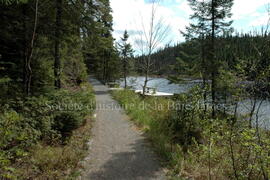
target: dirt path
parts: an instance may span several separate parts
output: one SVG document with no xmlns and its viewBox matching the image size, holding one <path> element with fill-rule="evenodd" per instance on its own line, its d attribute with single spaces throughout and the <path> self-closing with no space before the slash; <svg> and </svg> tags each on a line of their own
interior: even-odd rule
<svg viewBox="0 0 270 180">
<path fill-rule="evenodd" d="M 108 88 L 102 85 L 96 80 L 92 78 L 90 81 L 93 86 L 96 93 L 97 108 L 96 113 L 96 121 L 93 128 L 93 137 L 91 141 L 89 156 L 84 163 L 86 167 L 87 172 L 85 172 L 81 179 L 86 180 L 153 180 L 151 179 L 160 180 L 165 180 L 166 178 L 162 169 L 154 153 L 147 147 L 147 143 L 143 136 L 137 131 L 135 129 L 129 121 L 122 109 L 111 109 L 110 106 L 119 106 L 110 96 L 108 92 Z M 107 106 L 106 109 L 98 108 L 101 105 Z"/>
</svg>

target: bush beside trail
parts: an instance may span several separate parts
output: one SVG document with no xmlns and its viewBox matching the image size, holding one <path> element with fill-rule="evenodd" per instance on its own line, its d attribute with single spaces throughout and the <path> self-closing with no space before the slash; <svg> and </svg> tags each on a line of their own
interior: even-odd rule
<svg viewBox="0 0 270 180">
<path fill-rule="evenodd" d="M 30 97 L 12 100 L 8 103 L 2 104 L 0 112 L 0 179 L 23 179 L 39 177 L 42 178 L 62 178 L 68 175 L 67 169 L 71 169 L 76 167 L 84 150 L 90 134 L 90 127 L 91 115 L 95 107 L 94 94 L 90 85 L 84 82 L 79 88 L 73 89 L 65 89 L 58 91 L 53 91 L 38 97 Z M 77 104 L 77 108 L 74 108 L 74 104 Z M 74 143 L 78 144 L 71 148 Z"/>
</svg>

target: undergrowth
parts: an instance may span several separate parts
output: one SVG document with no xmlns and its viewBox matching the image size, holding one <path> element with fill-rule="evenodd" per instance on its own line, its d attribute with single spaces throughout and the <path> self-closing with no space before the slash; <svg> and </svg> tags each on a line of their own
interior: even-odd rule
<svg viewBox="0 0 270 180">
<path fill-rule="evenodd" d="M 0 179 L 65 179 L 69 177 L 74 177 L 79 174 L 75 170 L 80 160 L 82 159 L 87 148 L 86 144 L 90 137 L 91 119 L 91 115 L 95 106 L 94 98 L 94 94 L 90 85 L 84 82 L 81 86 L 75 89 L 65 89 L 50 92 L 38 97 L 17 98 L 1 104 L 0 115 Z"/>
<path fill-rule="evenodd" d="M 149 97 L 143 97 L 129 90 L 119 91 L 113 91 L 112 95 L 122 106 L 134 122 L 145 131 L 147 135 L 153 143 L 155 149 L 164 159 L 167 163 L 169 170 L 168 176 L 172 179 L 187 179 L 204 180 L 209 178 L 218 180 L 233 179 L 249 179 L 253 180 L 264 179 L 270 175 L 270 158 L 269 153 L 270 143 L 268 131 L 248 127 L 248 123 L 243 119 L 235 117 L 231 115 L 219 115 L 217 119 L 212 119 L 210 113 L 201 108 L 200 104 L 202 97 L 200 90 L 194 89 L 189 95 L 185 94 L 180 95 L 172 99 Z"/>
</svg>

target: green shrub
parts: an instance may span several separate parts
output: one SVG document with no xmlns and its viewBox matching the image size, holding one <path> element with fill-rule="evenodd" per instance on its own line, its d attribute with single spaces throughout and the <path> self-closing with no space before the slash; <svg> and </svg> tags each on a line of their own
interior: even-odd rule
<svg viewBox="0 0 270 180">
<path fill-rule="evenodd" d="M 63 71 L 62 75 L 63 83 L 66 86 L 79 85 L 83 82 L 86 82 L 88 77 L 87 70 L 87 68 L 84 62 L 84 58 L 82 55 L 81 49 L 79 43 L 80 45 L 80 40 L 75 36 L 71 36 L 68 41 L 70 42 L 68 43 L 63 42 L 63 47 L 62 51 L 63 57 Z"/>
<path fill-rule="evenodd" d="M 62 137 L 66 137 L 70 135 L 72 131 L 76 129 L 82 125 L 83 123 L 83 118 L 78 115 L 77 113 L 71 112 L 63 112 L 58 114 L 57 114 L 54 119 L 54 124 L 53 128 L 61 133 Z"/>
<path fill-rule="evenodd" d="M 168 128 L 168 135 L 169 135 L 173 138 L 172 140 L 177 143 L 180 143 L 186 151 L 188 149 L 186 149 L 188 145 L 192 144 L 193 140 L 195 140 L 198 142 L 202 141 L 202 134 L 201 136 L 203 124 L 205 122 L 203 119 L 204 110 L 200 107 L 200 103 L 202 99 L 202 98 L 201 94 L 199 90 L 195 88 L 192 92 L 191 95 L 181 94 L 183 95 L 178 95 L 175 99 L 175 103 L 177 103 L 178 108 L 172 110 L 170 118 L 164 119 L 162 126 L 164 127 L 164 126 Z"/>
<path fill-rule="evenodd" d="M 37 130 L 41 133 L 41 139 L 51 139 L 55 136 L 57 136 L 55 130 L 54 132 L 52 128 L 53 120 L 53 116 L 54 112 L 53 112 L 45 106 L 50 102 L 48 98 L 45 96 L 40 96 L 38 97 L 30 97 L 24 102 L 23 102 L 21 110 L 19 112 L 25 117 L 32 120 L 31 121 L 32 127 Z"/>
<path fill-rule="evenodd" d="M 1 106 L 0 115 L 0 179 L 18 179 L 17 175 L 23 171 L 21 165 L 22 162 L 26 162 L 33 153 L 30 151 L 38 142 L 42 142 L 43 146 L 52 146 L 52 150 L 55 145 L 63 145 L 61 139 L 66 141 L 73 131 L 83 125 L 87 116 L 91 114 L 95 106 L 94 95 L 90 85 L 86 84 L 81 84 L 81 87 L 77 87 L 73 90 L 54 90 L 41 96 L 36 97 L 32 97 L 11 99 Z M 60 108 L 66 104 L 75 104 L 79 104 L 79 108 L 67 110 Z M 32 164 L 30 168 L 35 168 Z M 61 163 L 59 160 L 55 163 Z M 59 146 L 60 150 L 63 146 Z M 74 157 L 71 161 L 75 161 Z M 42 172 L 40 172 L 43 178 Z"/>
<path fill-rule="evenodd" d="M 10 110 L 0 115 L 0 138 L 1 136 L 0 143 L 0 147 L 3 149 L 8 149 L 15 152 L 17 147 L 18 148 L 24 148 L 28 147 L 33 143 L 37 141 L 40 135 L 40 133 L 31 126 L 31 122 L 18 114 L 17 112 Z"/>
<path fill-rule="evenodd" d="M 9 110 L 0 115 L 0 172 L 0 178 L 9 178 L 13 177 L 13 174 L 16 174 L 15 170 L 11 166 L 12 163 L 21 158 L 28 155 L 27 151 L 28 147 L 30 147 L 39 139 L 40 133 L 32 127 L 30 121 L 26 119 L 21 116 L 16 112 L 12 110 Z"/>
</svg>

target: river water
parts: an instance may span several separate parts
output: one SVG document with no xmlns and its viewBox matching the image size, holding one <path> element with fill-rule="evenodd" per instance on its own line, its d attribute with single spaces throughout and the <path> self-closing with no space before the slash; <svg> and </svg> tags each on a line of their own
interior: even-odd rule
<svg viewBox="0 0 270 180">
<path fill-rule="evenodd" d="M 202 80 L 188 80 L 180 84 L 176 84 L 170 83 L 170 81 L 164 78 L 150 78 L 150 81 L 149 81 L 147 86 L 150 87 L 155 88 L 160 92 L 172 93 L 174 94 L 187 93 L 190 89 L 196 85 L 200 85 L 202 82 Z M 258 111 L 258 118 L 260 127 L 270 129 L 270 100 L 258 100 L 256 103 L 256 112 Z M 253 105 L 254 100 L 252 99 L 246 99 L 238 103 L 237 113 L 243 115 L 251 112 Z M 142 90 L 144 83 L 145 78 L 140 76 L 138 77 L 129 77 L 127 78 L 127 82 L 128 86 L 130 86 L 135 90 Z M 125 82 L 121 78 L 120 83 L 121 87 L 123 87 Z M 254 121 L 256 118 L 256 114 L 253 117 Z"/>
</svg>

